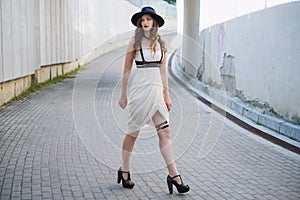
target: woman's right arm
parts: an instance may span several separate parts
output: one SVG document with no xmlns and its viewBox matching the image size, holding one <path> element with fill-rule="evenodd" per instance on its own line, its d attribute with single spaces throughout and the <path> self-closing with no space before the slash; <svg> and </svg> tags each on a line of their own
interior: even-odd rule
<svg viewBox="0 0 300 200">
<path fill-rule="evenodd" d="M 134 58 L 132 53 L 134 48 L 133 47 L 134 41 L 132 38 L 128 45 L 125 57 L 124 67 L 122 79 L 122 85 L 121 96 L 119 102 L 120 107 L 123 109 L 127 106 L 127 92 L 128 82 L 129 76 L 131 71 Z"/>
</svg>

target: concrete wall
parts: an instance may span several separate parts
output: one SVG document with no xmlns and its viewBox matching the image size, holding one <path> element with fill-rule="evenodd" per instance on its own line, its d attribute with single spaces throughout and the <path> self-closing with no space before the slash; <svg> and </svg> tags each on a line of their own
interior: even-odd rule
<svg viewBox="0 0 300 200">
<path fill-rule="evenodd" d="M 32 84 L 48 80 L 56 76 L 74 69 L 78 66 L 80 59 L 86 61 L 91 52 L 102 43 L 124 32 L 133 31 L 135 27 L 131 24 L 130 19 L 133 13 L 140 10 L 125 0 L 60 0 L 0 0 L 0 29 L 1 33 L 0 44 L 0 105 L 1 105 L 28 88 Z M 104 52 L 97 49 L 98 53 Z M 31 80 L 29 85 L 27 80 Z"/>
<path fill-rule="evenodd" d="M 236 92 L 244 96 L 247 100 L 260 102 L 262 104 L 266 103 L 277 112 L 290 119 L 300 117 L 300 81 L 299 77 L 300 71 L 300 23 L 298 22 L 300 18 L 300 1 L 296 2 L 285 4 L 249 14 L 214 26 L 204 30 L 201 33 L 199 43 L 204 46 L 206 53 L 198 52 L 202 59 L 202 63 L 204 64 L 203 81 L 214 85 L 228 84 L 222 77 L 227 76 L 231 76 L 231 83 L 235 85 Z M 227 72 L 227 75 L 222 73 Z"/>
</svg>

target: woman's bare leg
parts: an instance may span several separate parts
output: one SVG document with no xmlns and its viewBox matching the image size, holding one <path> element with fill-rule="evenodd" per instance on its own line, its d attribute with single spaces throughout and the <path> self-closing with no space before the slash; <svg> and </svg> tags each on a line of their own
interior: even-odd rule
<svg viewBox="0 0 300 200">
<path fill-rule="evenodd" d="M 170 136 L 170 128 L 168 127 L 158 131 L 159 143 L 160 150 L 163 157 L 167 166 L 169 174 L 172 177 L 179 174 L 176 166 L 173 149 L 172 146 Z M 156 112 L 152 118 L 155 125 L 156 126 L 164 122 L 165 120 L 159 112 Z M 178 177 L 173 180 L 176 180 L 178 184 L 181 184 L 181 181 L 179 177 Z"/>
<path fill-rule="evenodd" d="M 135 142 L 137 137 L 139 133 L 139 131 L 137 131 L 135 132 L 130 134 L 126 134 L 126 136 L 124 138 L 122 146 L 122 171 L 130 171 L 130 159 Z M 125 179 L 129 178 L 127 173 L 123 173 L 124 180 Z"/>
</svg>

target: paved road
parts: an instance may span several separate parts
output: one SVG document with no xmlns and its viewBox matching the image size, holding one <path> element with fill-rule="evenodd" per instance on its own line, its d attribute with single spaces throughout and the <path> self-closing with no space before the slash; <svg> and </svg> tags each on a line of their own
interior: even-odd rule
<svg viewBox="0 0 300 200">
<path fill-rule="evenodd" d="M 116 169 L 120 166 L 121 144 L 126 126 L 126 111 L 120 109 L 117 104 L 120 88 L 124 48 L 120 48 L 101 57 L 91 63 L 73 79 L 68 79 L 55 85 L 48 86 L 37 92 L 0 110 L 0 199 L 281 199 L 300 199 L 300 156 L 290 152 L 267 141 L 235 125 L 204 105 L 184 89 L 170 77 L 171 96 L 173 100 L 173 108 L 170 114 L 172 138 L 177 164 L 184 181 L 190 185 L 191 190 L 187 195 L 168 194 L 166 182 L 167 172 L 158 148 L 158 139 L 154 130 L 148 127 L 144 129 L 137 140 L 132 159 L 132 177 L 136 184 L 134 190 L 126 190 L 116 183 Z"/>
</svg>

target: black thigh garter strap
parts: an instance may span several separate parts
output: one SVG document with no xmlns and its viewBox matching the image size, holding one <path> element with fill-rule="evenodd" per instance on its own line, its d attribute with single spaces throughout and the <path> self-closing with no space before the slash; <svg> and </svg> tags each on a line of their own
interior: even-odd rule
<svg viewBox="0 0 300 200">
<path fill-rule="evenodd" d="M 157 131 L 158 133 L 158 131 L 166 128 L 170 126 L 169 125 L 167 121 L 164 122 L 156 126 L 155 127 Z"/>
</svg>

